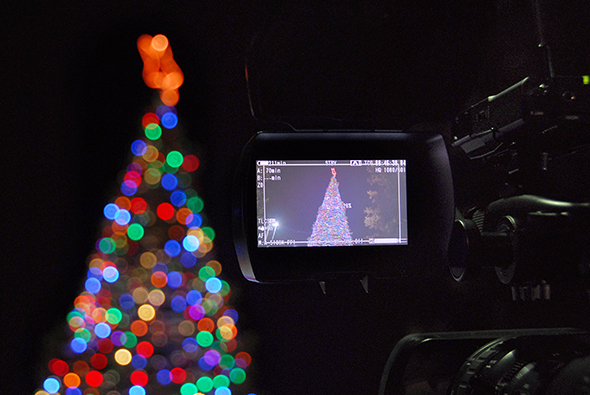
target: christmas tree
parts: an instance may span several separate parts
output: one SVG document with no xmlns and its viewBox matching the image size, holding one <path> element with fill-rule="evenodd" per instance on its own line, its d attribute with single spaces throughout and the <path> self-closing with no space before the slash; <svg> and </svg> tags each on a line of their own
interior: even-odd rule
<svg viewBox="0 0 590 395">
<path fill-rule="evenodd" d="M 199 159 L 188 151 L 190 143 L 182 138 L 175 107 L 183 75 L 173 59 L 167 38 L 161 35 L 152 38 L 146 35 L 138 39 L 138 48 L 144 62 L 144 79 L 149 86 L 158 89 L 162 104 L 153 112 L 146 113 L 142 120 L 145 136 L 131 143 L 132 159 L 121 176 L 120 191 L 104 208 L 104 224 L 94 252 L 88 258 L 89 265 L 83 291 L 74 301 L 74 309 L 66 316 L 68 341 L 45 366 L 49 371 L 35 395 L 119 395 L 172 394 L 189 395 L 200 394 L 231 395 L 233 387 L 246 381 L 245 369 L 252 359 L 247 352 L 239 351 L 237 324 L 239 314 L 229 304 L 231 293 L 229 284 L 220 278 L 222 265 L 211 256 L 215 232 L 207 225 L 203 210 L 203 201 L 193 187 L 193 175 L 199 167 Z"/>
<path fill-rule="evenodd" d="M 324 197 L 322 204 L 318 209 L 317 217 L 312 229 L 312 233 L 308 240 L 308 246 L 339 246 L 352 245 L 351 230 L 350 232 L 348 221 L 346 214 L 346 208 L 341 198 L 339 190 L 339 184 L 336 178 L 336 170 L 332 168 L 332 176 Z"/>
</svg>

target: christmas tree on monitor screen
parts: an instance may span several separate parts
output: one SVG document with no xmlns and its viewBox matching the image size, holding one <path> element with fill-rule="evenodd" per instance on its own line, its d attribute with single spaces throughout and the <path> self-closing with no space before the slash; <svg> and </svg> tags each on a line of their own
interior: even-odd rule
<svg viewBox="0 0 590 395">
<path fill-rule="evenodd" d="M 337 246 L 352 245 L 351 233 L 348 222 L 345 205 L 341 198 L 339 190 L 339 184 L 336 178 L 336 170 L 332 168 L 332 176 L 324 197 L 322 204 L 319 208 L 315 223 L 313 224 L 312 233 L 308 241 L 308 246 Z"/>
</svg>

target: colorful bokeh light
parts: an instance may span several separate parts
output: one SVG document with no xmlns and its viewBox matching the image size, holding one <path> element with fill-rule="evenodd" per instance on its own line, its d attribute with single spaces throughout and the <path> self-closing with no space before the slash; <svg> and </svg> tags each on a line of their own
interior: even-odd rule
<svg viewBox="0 0 590 395">
<path fill-rule="evenodd" d="M 196 394 L 232 395 L 231 387 L 246 381 L 245 369 L 251 362 L 250 354 L 238 350 L 237 312 L 230 306 L 230 286 L 220 278 L 221 264 L 211 257 L 215 233 L 206 223 L 203 201 L 193 187 L 193 174 L 199 167 L 200 162 L 197 156 L 185 153 L 186 149 L 178 123 L 178 114 L 174 106 L 178 100 L 178 89 L 185 78 L 173 58 L 168 39 L 161 35 L 153 37 L 145 35 L 138 40 L 137 45 L 144 64 L 143 77 L 147 85 L 159 91 L 163 105 L 149 111 L 142 117 L 141 124 L 145 135 L 130 145 L 131 161 L 119 177 L 119 194 L 103 207 L 104 220 L 94 251 L 88 258 L 88 268 L 82 293 L 74 300 L 73 308 L 66 318 L 66 329 L 71 335 L 64 347 L 60 347 L 61 356 L 50 360 L 46 366 L 48 371 L 35 394 L 95 395 Z"/>
</svg>

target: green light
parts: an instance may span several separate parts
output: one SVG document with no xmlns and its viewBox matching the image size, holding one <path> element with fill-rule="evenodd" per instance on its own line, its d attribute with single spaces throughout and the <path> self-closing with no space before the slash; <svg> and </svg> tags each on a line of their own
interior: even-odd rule
<svg viewBox="0 0 590 395">
<path fill-rule="evenodd" d="M 206 347 L 210 346 L 213 342 L 214 339 L 212 334 L 209 332 L 205 331 L 201 331 L 197 334 L 196 339 L 198 344 L 202 347 Z"/>
<path fill-rule="evenodd" d="M 231 355 L 227 354 L 225 354 L 220 358 L 219 365 L 222 368 L 233 368 L 235 364 L 234 359 Z"/>
<path fill-rule="evenodd" d="M 209 227 L 203 227 L 202 229 L 204 233 L 208 236 L 210 240 L 214 240 L 215 236 L 215 232 L 213 228 Z"/>
<path fill-rule="evenodd" d="M 215 270 L 212 268 L 208 266 L 205 266 L 200 269 L 198 274 L 199 278 L 203 281 L 205 281 L 214 276 L 215 276 Z"/>
<path fill-rule="evenodd" d="M 197 386 L 191 383 L 187 383 L 181 386 L 180 393 L 182 395 L 193 395 L 197 393 L 198 391 Z"/>
<path fill-rule="evenodd" d="M 235 368 L 233 369 L 232 369 L 229 376 L 231 381 L 236 384 L 240 384 L 244 382 L 246 378 L 246 374 L 244 370 L 240 368 Z"/>
<path fill-rule="evenodd" d="M 132 240 L 137 241 L 141 239 L 144 235 L 144 229 L 139 223 L 136 223 L 129 225 L 127 232 L 127 236 Z"/>
<path fill-rule="evenodd" d="M 215 388 L 224 387 L 229 387 L 230 383 L 230 381 L 228 377 L 224 375 L 219 375 L 213 378 L 213 385 Z"/>
<path fill-rule="evenodd" d="M 109 254 L 115 251 L 116 247 L 116 244 L 112 238 L 106 237 L 104 238 L 103 238 L 99 241 L 98 246 L 100 251 L 106 254 Z"/>
<path fill-rule="evenodd" d="M 162 134 L 162 131 L 159 125 L 152 123 L 145 127 L 145 134 L 148 139 L 152 140 L 156 140 L 160 138 Z"/>
<path fill-rule="evenodd" d="M 166 162 L 172 167 L 173 167 L 177 168 L 181 166 L 183 162 L 183 156 L 180 152 L 176 151 L 172 151 L 167 155 L 166 160 Z"/>
<path fill-rule="evenodd" d="M 137 339 L 136 335 L 131 332 L 127 331 L 126 330 L 125 334 L 127 337 L 126 341 L 124 342 L 124 346 L 127 348 L 131 348 L 136 346 L 137 344 Z"/>
<path fill-rule="evenodd" d="M 204 205 L 204 204 L 201 198 L 197 196 L 195 196 L 188 199 L 187 204 L 187 208 L 188 208 L 194 213 L 198 213 L 203 209 Z"/>
<path fill-rule="evenodd" d="M 581 77 L 583 78 L 583 84 L 585 85 L 589 85 L 590 83 L 590 77 L 589 75 L 585 75 Z"/>
<path fill-rule="evenodd" d="M 200 378 L 199 378 L 196 383 L 199 391 L 206 393 L 207 392 L 211 391 L 213 387 L 213 380 L 208 377 L 204 376 Z"/>
<path fill-rule="evenodd" d="M 90 331 L 84 328 L 80 328 L 76 330 L 75 333 L 74 337 L 77 338 L 82 338 L 84 341 L 88 343 L 89 342 L 91 338 L 91 334 Z"/>
<path fill-rule="evenodd" d="M 122 317 L 122 315 L 121 311 L 116 308 L 111 308 L 107 310 L 106 315 L 107 322 L 111 323 L 112 324 L 117 324 L 121 321 Z"/>
</svg>

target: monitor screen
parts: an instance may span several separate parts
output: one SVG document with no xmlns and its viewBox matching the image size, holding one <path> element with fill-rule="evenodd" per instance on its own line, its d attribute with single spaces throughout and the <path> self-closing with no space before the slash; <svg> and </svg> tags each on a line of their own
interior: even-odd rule
<svg viewBox="0 0 590 395">
<path fill-rule="evenodd" d="M 256 160 L 257 247 L 261 248 L 274 247 L 355 246 L 408 245 L 406 173 L 406 159 L 392 159 L 301 160 Z"/>
</svg>

